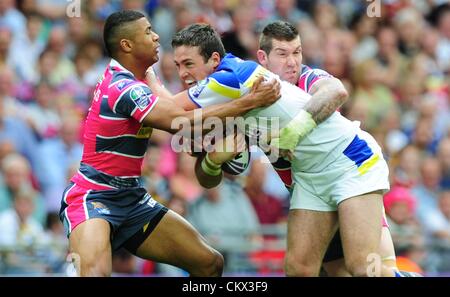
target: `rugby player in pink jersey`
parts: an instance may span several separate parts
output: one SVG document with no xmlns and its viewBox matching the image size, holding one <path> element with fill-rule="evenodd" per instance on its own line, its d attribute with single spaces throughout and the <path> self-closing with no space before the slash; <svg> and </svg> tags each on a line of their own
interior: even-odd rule
<svg viewBox="0 0 450 297">
<path fill-rule="evenodd" d="M 147 69 L 158 60 L 159 36 L 153 31 L 150 23 L 142 13 L 134 11 L 121 11 L 111 14 L 106 21 L 104 31 L 105 48 L 112 59 L 95 88 L 92 103 L 85 123 L 84 148 L 79 170 L 72 178 L 62 197 L 60 216 L 69 238 L 69 246 L 81 276 L 110 276 L 112 267 L 112 252 L 122 247 L 142 258 L 170 264 L 184 269 L 192 276 L 220 276 L 223 268 L 223 258 L 221 254 L 209 246 L 201 235 L 182 217 L 158 203 L 146 192 L 140 181 L 142 163 L 147 147 L 147 143 L 153 128 L 176 132 L 171 126 L 173 120 L 182 117 L 193 124 L 194 120 L 193 112 L 186 112 L 172 101 L 187 96 L 187 92 L 179 93 L 176 98 L 153 95 L 146 82 Z M 263 83 L 259 78 L 251 92 L 238 100 L 204 109 L 202 121 L 211 116 L 223 119 L 245 113 L 254 108 L 270 105 L 279 98 L 279 82 Z"/>
</svg>

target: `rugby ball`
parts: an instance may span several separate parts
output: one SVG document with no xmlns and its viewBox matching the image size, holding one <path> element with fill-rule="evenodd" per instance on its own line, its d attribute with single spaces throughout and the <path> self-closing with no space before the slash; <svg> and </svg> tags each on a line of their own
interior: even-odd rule
<svg viewBox="0 0 450 297">
<path fill-rule="evenodd" d="M 251 154 L 247 146 L 244 152 L 242 152 L 235 156 L 235 158 L 224 163 L 223 163 L 221 167 L 223 171 L 232 175 L 237 175 L 241 174 L 248 168 L 250 161 Z"/>
</svg>

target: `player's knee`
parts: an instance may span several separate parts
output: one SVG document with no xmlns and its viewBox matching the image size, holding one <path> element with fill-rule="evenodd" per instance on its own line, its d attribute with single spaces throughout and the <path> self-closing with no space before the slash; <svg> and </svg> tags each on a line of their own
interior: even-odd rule
<svg viewBox="0 0 450 297">
<path fill-rule="evenodd" d="M 111 276 L 111 270 L 110 266 L 105 263 L 103 263 L 99 261 L 88 261 L 90 262 L 82 263 L 81 267 L 81 271 L 79 272 L 80 276 L 99 277 L 107 277 Z"/>
<path fill-rule="evenodd" d="M 213 276 L 221 276 L 223 272 L 224 264 L 224 258 L 222 254 L 217 251 L 214 250 L 214 263 L 212 268 Z"/>
<path fill-rule="evenodd" d="M 364 277 L 368 276 L 368 271 L 367 262 L 365 261 L 347 261 L 346 264 L 348 272 L 354 277 Z"/>
<path fill-rule="evenodd" d="M 307 263 L 300 261 L 297 259 L 293 257 L 286 256 L 285 265 L 285 272 L 287 276 L 292 277 L 305 277 L 318 276 L 319 271 L 319 267 L 318 267 L 312 263 Z"/>
<path fill-rule="evenodd" d="M 334 277 L 347 277 L 351 276 L 346 267 L 344 259 L 337 259 L 339 260 L 335 260 L 328 262 L 324 262 L 322 265 L 324 269 L 327 274 L 327 276 Z"/>
<path fill-rule="evenodd" d="M 193 276 L 208 276 L 212 277 L 217 276 L 221 276 L 223 272 L 224 263 L 224 259 L 222 255 L 217 251 L 213 249 L 211 249 L 209 253 L 203 259 L 201 266 L 196 269 L 190 274 Z"/>
<path fill-rule="evenodd" d="M 222 255 L 222 254 L 215 250 L 213 250 L 210 259 L 207 271 L 209 272 L 208 275 L 211 276 L 221 276 L 223 272 L 224 263 L 224 259 Z"/>
</svg>

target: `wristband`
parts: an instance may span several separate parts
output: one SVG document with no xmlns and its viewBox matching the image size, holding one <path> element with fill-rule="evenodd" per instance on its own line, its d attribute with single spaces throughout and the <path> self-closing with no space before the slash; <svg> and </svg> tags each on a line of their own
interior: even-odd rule
<svg viewBox="0 0 450 297">
<path fill-rule="evenodd" d="M 306 111 L 302 109 L 294 118 L 293 120 L 289 122 L 287 126 L 280 130 L 279 142 L 278 144 L 280 149 L 284 149 L 293 151 L 299 142 L 317 126 L 311 114 Z"/>
<path fill-rule="evenodd" d="M 222 171 L 221 166 L 216 164 L 210 160 L 208 154 L 206 154 L 205 158 L 202 160 L 201 165 L 202 170 L 207 174 L 213 176 L 218 176 L 221 172 Z"/>
</svg>

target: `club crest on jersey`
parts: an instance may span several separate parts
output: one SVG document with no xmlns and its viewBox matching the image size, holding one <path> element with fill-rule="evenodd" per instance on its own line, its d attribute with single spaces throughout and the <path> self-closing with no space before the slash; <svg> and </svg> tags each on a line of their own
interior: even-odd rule
<svg viewBox="0 0 450 297">
<path fill-rule="evenodd" d="M 123 80 L 122 80 L 116 84 L 117 89 L 120 91 L 122 91 L 122 90 L 133 82 L 133 80 L 125 79 Z"/>
<path fill-rule="evenodd" d="M 201 93 L 204 89 L 208 83 L 209 82 L 209 78 L 206 78 L 206 79 L 199 81 L 196 86 L 193 87 L 189 89 L 189 92 L 192 97 L 198 98 Z"/>
<path fill-rule="evenodd" d="M 142 112 L 151 102 L 151 100 L 149 96 L 143 88 L 142 86 L 136 86 L 131 89 L 130 93 L 130 97 L 132 100 Z"/>
</svg>

